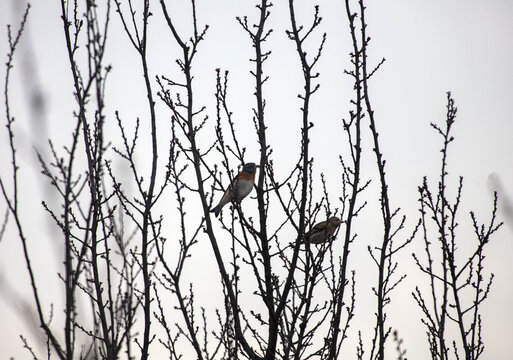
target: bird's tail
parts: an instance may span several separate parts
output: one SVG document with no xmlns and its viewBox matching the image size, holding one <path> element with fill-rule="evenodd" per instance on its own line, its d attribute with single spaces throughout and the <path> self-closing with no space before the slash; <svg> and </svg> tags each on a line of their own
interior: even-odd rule
<svg viewBox="0 0 513 360">
<path fill-rule="evenodd" d="M 221 210 L 221 208 L 218 204 L 217 206 L 210 210 L 210 212 L 213 212 L 216 217 L 218 217 Z"/>
</svg>

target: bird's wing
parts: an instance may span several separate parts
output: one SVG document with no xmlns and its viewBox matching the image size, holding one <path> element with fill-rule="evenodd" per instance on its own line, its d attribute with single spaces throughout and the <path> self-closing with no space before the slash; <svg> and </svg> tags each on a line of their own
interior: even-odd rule
<svg viewBox="0 0 513 360">
<path fill-rule="evenodd" d="M 326 232 L 331 236 L 333 236 L 338 227 L 338 225 L 335 225 L 329 222 L 326 228 Z"/>
<path fill-rule="evenodd" d="M 328 222 L 325 221 L 318 223 L 312 227 L 308 233 L 308 235 L 310 235 L 324 231 L 326 231 L 327 223 Z"/>
<path fill-rule="evenodd" d="M 234 192 L 236 188 L 237 190 L 239 180 L 240 178 L 241 173 L 238 173 L 233 179 L 230 185 L 227 190 L 227 192 Z"/>
<path fill-rule="evenodd" d="M 233 179 L 231 183 L 226 189 L 219 203 L 221 207 L 225 205 L 230 202 L 233 197 L 235 189 L 236 189 L 238 185 L 239 175 L 238 173 Z"/>
</svg>

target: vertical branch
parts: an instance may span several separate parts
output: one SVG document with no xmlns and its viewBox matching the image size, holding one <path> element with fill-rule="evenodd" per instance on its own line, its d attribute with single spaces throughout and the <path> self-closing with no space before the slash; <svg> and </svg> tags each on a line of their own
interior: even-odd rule
<svg viewBox="0 0 513 360">
<path fill-rule="evenodd" d="M 374 148 L 373 148 L 376 158 L 381 188 L 380 202 L 384 228 L 383 239 L 379 252 L 378 277 L 378 283 L 376 291 L 377 297 L 377 325 L 379 337 L 378 352 L 378 359 L 384 360 L 384 347 L 386 334 L 384 325 L 385 317 L 383 309 L 385 304 L 385 278 L 387 251 L 390 242 L 391 222 L 392 215 L 390 208 L 388 192 L 388 187 L 385 175 L 385 162 L 379 146 L 378 133 L 370 100 L 368 84 L 368 79 L 369 73 L 367 67 L 367 48 L 370 38 L 366 36 L 365 7 L 362 0 L 359 0 L 361 25 L 362 77 L 363 91 L 366 107 L 373 139 Z"/>
<path fill-rule="evenodd" d="M 73 24 L 69 17 L 68 10 L 68 4 L 65 0 L 61 0 L 61 18 L 62 18 L 67 51 L 71 69 L 74 86 L 75 97 L 79 108 L 77 119 L 76 127 L 73 133 L 72 145 L 69 153 L 69 157 L 67 169 L 68 174 L 65 175 L 66 185 L 64 195 L 64 222 L 65 250 L 65 274 L 66 304 L 65 336 L 66 352 L 70 359 L 73 357 L 71 339 L 72 313 L 73 313 L 74 301 L 72 281 L 72 269 L 71 238 L 70 229 L 71 223 L 70 214 L 68 210 L 70 208 L 73 182 L 72 173 L 78 141 L 81 126 L 85 128 L 85 103 L 88 90 L 82 88 L 83 84 L 74 58 L 77 46 L 78 35 L 81 29 L 81 24 L 78 20 L 77 15 L 77 2 L 75 2 L 74 14 L 75 34 L 75 40 L 73 43 L 70 29 Z M 83 136 L 87 139 L 87 131 Z M 94 192 L 90 195 L 94 196 Z"/>
<path fill-rule="evenodd" d="M 378 351 L 377 358 L 383 360 L 384 356 L 384 345 L 387 333 L 385 331 L 384 325 L 385 317 L 383 309 L 386 303 L 385 286 L 387 252 L 391 236 L 391 222 L 392 214 L 390 208 L 388 194 L 388 187 L 385 175 L 385 162 L 379 147 L 378 134 L 371 104 L 368 83 L 368 79 L 379 67 L 384 62 L 384 58 L 377 67 L 372 71 L 368 71 L 367 60 L 367 48 L 370 38 L 366 35 L 365 8 L 363 0 L 359 0 L 360 29 L 359 44 L 358 46 L 358 40 L 357 30 L 353 22 L 358 13 L 353 13 L 350 9 L 349 0 L 346 0 L 346 12 L 348 16 L 353 45 L 353 61 L 355 68 L 353 75 L 356 80 L 355 86 L 357 91 L 357 111 L 356 118 L 358 118 L 358 111 L 362 111 L 358 104 L 358 95 L 365 101 L 366 111 L 369 118 L 371 132 L 373 139 L 373 150 L 376 156 L 376 160 L 378 167 L 378 174 L 381 186 L 380 201 L 382 215 L 384 228 L 383 239 L 379 252 L 379 261 L 371 254 L 378 267 L 378 285 L 375 291 L 377 298 L 377 307 L 375 335 L 371 352 L 370 359 L 374 359 L 374 354 L 376 342 L 378 339 Z M 356 153 L 354 159 L 359 158 L 359 153 Z M 353 189 L 353 193 L 358 192 L 358 188 Z M 346 243 L 350 237 L 346 233 Z M 363 347 L 360 354 L 363 355 Z"/>
<path fill-rule="evenodd" d="M 377 359 L 383 360 L 385 343 L 391 331 L 391 327 L 385 328 L 386 314 L 384 310 L 386 305 L 390 304 L 390 293 L 407 275 L 401 275 L 397 281 L 392 278 L 399 265 L 392 259 L 394 254 L 409 244 L 413 239 L 420 226 L 420 221 L 414 229 L 411 236 L 398 245 L 394 245 L 393 239 L 404 226 L 407 217 L 402 216 L 398 224 L 393 229 L 391 220 L 398 215 L 400 209 L 391 210 L 388 188 L 388 183 L 386 179 L 385 164 L 378 140 L 379 136 L 371 103 L 368 81 L 384 62 L 384 57 L 373 70 L 369 70 L 367 62 L 367 50 L 370 40 L 366 30 L 367 24 L 365 18 L 365 11 L 364 0 L 358 0 L 359 5 L 360 25 L 361 67 L 363 96 L 373 141 L 373 150 L 375 154 L 380 182 L 380 204 L 383 222 L 383 238 L 380 246 L 373 249 L 378 253 L 377 256 L 369 245 L 368 250 L 378 268 L 378 285 L 373 289 L 377 298 L 377 305 L 375 334 L 371 351 L 370 359 L 374 359 L 375 350 Z"/>
<path fill-rule="evenodd" d="M 151 283 L 149 270 L 148 251 L 149 241 L 149 228 L 151 216 L 151 212 L 154 202 L 154 193 L 157 171 L 157 162 L 158 158 L 157 139 L 155 104 L 153 97 L 153 93 L 150 82 L 146 55 L 147 47 L 147 38 L 148 20 L 150 15 L 149 10 L 149 0 L 144 0 L 143 21 L 143 34 L 140 43 L 139 53 L 141 59 L 150 115 L 152 149 L 150 182 L 145 199 L 145 210 L 143 216 L 142 239 L 142 267 L 144 286 L 144 330 L 141 360 L 146 360 L 149 354 L 151 311 L 150 307 L 151 297 Z"/>
<path fill-rule="evenodd" d="M 347 283 L 347 265 L 350 245 L 356 236 L 353 232 L 353 220 L 365 205 L 365 203 L 358 208 L 356 207 L 358 195 L 368 186 L 369 181 L 362 186 L 360 184 L 361 142 L 361 122 L 365 115 L 362 106 L 363 99 L 362 86 L 362 52 L 358 42 L 355 23 L 356 14 L 351 12 L 349 0 L 345 0 L 346 15 L 349 21 L 349 27 L 352 44 L 352 51 L 350 54 L 351 61 L 353 68 L 343 72 L 353 78 L 354 84 L 355 98 L 351 102 L 356 109 L 351 111 L 349 121 L 343 120 L 343 127 L 347 135 L 350 149 L 352 163 L 351 167 L 346 166 L 344 161 L 341 156 L 341 162 L 343 170 L 343 181 L 351 187 L 347 211 L 345 215 L 345 222 L 344 244 L 341 263 L 338 276 L 338 285 L 335 289 L 334 294 L 333 315 L 330 329 L 331 335 L 329 346 L 328 359 L 335 359 L 338 357 L 345 333 L 339 340 L 340 328 L 345 291 Z M 345 329 L 347 329 L 348 324 L 353 314 L 349 312 Z M 354 271 L 353 273 L 353 290 L 354 288 Z M 352 300 L 354 305 L 354 289 Z"/>
<path fill-rule="evenodd" d="M 88 41 L 87 45 L 89 64 L 89 73 L 95 84 L 96 101 L 98 108 L 95 113 L 95 120 L 91 129 L 84 115 L 82 122 L 85 147 L 88 163 L 89 184 L 91 196 L 91 224 L 89 228 L 91 233 L 91 263 L 96 296 L 97 309 L 102 331 L 102 339 L 107 359 L 116 359 L 119 348 L 116 342 L 116 329 L 114 315 L 116 311 L 114 307 L 111 270 L 112 262 L 110 255 L 109 242 L 110 232 L 107 228 L 106 220 L 111 217 L 110 211 L 105 215 L 102 204 L 104 203 L 103 189 L 104 167 L 104 152 L 105 152 L 103 131 L 104 119 L 104 89 L 106 77 L 102 72 L 102 63 L 110 15 L 110 2 L 107 3 L 106 17 L 103 34 L 99 28 L 97 11 L 94 3 L 86 2 L 86 20 Z M 107 279 L 107 288 L 102 287 L 103 281 L 100 274 L 99 259 L 104 259 L 106 267 Z M 101 256 L 102 250 L 98 248 L 103 240 L 105 250 Z"/>
<path fill-rule="evenodd" d="M 422 271 L 428 274 L 430 278 L 431 298 L 434 310 L 432 315 L 424 302 L 422 294 L 418 288 L 414 294 L 414 298 L 422 309 L 429 322 L 427 322 L 429 331 L 431 335 L 431 353 L 442 360 L 448 358 L 448 350 L 445 337 L 446 327 L 446 323 L 448 315 L 449 298 L 448 300 L 450 282 L 449 278 L 450 258 L 450 250 L 447 225 L 450 219 L 447 213 L 449 204 L 446 195 L 446 187 L 448 144 L 454 140 L 449 134 L 455 119 L 456 111 L 453 101 L 448 93 L 446 128 L 443 130 L 435 124 L 430 124 L 434 129 L 441 134 L 443 138 L 442 157 L 442 163 L 437 195 L 435 200 L 430 192 L 425 177 L 423 184 L 419 189 L 421 210 L 424 238 L 428 263 L 426 267 L 422 266 L 417 258 L 415 258 L 418 265 Z M 435 271 L 432 265 L 430 243 L 428 239 L 425 215 L 428 209 L 433 213 L 434 219 L 437 225 L 438 233 L 442 255 L 441 269 L 442 275 L 436 275 Z M 442 297 L 439 310 L 437 305 L 439 296 L 435 282 L 436 280 L 441 280 L 442 292 Z"/>
<path fill-rule="evenodd" d="M 149 118 L 151 133 L 151 166 L 149 183 L 147 189 L 143 189 L 139 187 L 143 203 L 141 231 L 141 266 L 143 281 L 143 301 L 144 323 L 143 340 L 141 346 L 141 359 L 146 360 L 149 355 L 150 338 L 151 328 L 151 293 L 152 285 L 149 256 L 150 248 L 150 244 L 153 240 L 150 231 L 154 228 L 155 224 L 152 215 L 152 209 L 156 201 L 155 192 L 158 163 L 157 131 L 155 107 L 147 60 L 147 49 L 149 17 L 151 16 L 149 0 L 143 0 L 142 21 L 141 25 L 142 29 L 138 28 L 132 4 L 132 0 L 128 0 L 129 12 L 127 16 L 121 9 L 121 1 L 115 0 L 116 6 L 126 32 L 140 58 L 148 103 Z M 128 20 L 133 24 L 133 30 L 129 31 Z"/>
<path fill-rule="evenodd" d="M 300 159 L 297 165 L 298 172 L 298 181 L 300 185 L 300 196 L 296 203 L 299 218 L 296 226 L 297 234 L 294 244 L 292 258 L 288 267 L 287 277 L 279 298 L 279 303 L 275 313 L 280 316 L 289 300 L 289 293 L 294 286 L 294 277 L 299 257 L 299 251 L 304 239 L 307 207 L 311 202 L 311 172 L 313 160 L 310 159 L 309 150 L 310 137 L 309 131 L 314 125 L 309 118 L 311 96 L 319 89 L 320 85 L 312 82 L 319 77 L 319 72 L 312 72 L 320 57 L 326 40 L 326 33 L 324 33 L 316 53 L 313 58 L 309 59 L 303 44 L 320 24 L 323 18 L 319 15 L 319 6 L 315 6 L 314 17 L 311 25 L 307 28 L 297 23 L 294 0 L 289 0 L 288 4 L 291 30 L 286 32 L 290 40 L 294 42 L 301 66 L 304 80 L 304 93 L 297 96 L 302 100 L 301 109 L 302 115 Z M 290 349 L 295 329 L 294 323 L 298 322 L 299 328 L 297 339 L 293 353 L 295 359 L 300 359 L 314 331 L 306 329 L 310 325 L 315 329 L 320 323 L 315 325 L 308 324 L 313 315 L 320 310 L 312 304 L 312 296 L 314 289 L 318 282 L 317 278 L 322 272 L 322 261 L 324 253 L 321 249 L 314 261 L 308 243 L 306 252 L 307 258 L 304 267 L 304 280 L 302 293 L 298 294 L 299 304 L 292 310 L 293 320 L 292 326 L 290 326 L 287 344 L 288 349 Z"/>
<path fill-rule="evenodd" d="M 106 358 L 113 359 L 117 356 L 118 346 L 115 342 L 115 323 L 110 269 L 112 265 L 109 254 L 107 240 L 110 236 L 106 222 L 111 215 L 103 213 L 103 157 L 105 150 L 103 139 L 104 107 L 104 91 L 106 76 L 110 68 L 107 67 L 104 75 L 102 62 L 106 43 L 110 12 L 110 2 L 107 2 L 104 27 L 100 30 L 96 6 L 88 1 L 85 5 L 85 22 L 78 17 L 79 10 L 77 1 L 74 3 L 73 14 L 71 19 L 67 1 L 61 0 L 61 14 L 72 76 L 75 96 L 78 105 L 77 126 L 73 134 L 73 142 L 69 156 L 69 166 L 60 170 L 65 177 L 64 206 L 65 211 L 63 229 L 65 237 L 65 257 L 66 315 L 65 334 L 68 356 L 73 357 L 75 337 L 75 329 L 78 325 L 75 320 L 75 294 L 87 249 L 91 249 L 90 268 L 94 290 L 85 290 L 93 300 L 93 310 L 97 315 L 101 330 L 101 338 Z M 87 225 L 80 253 L 74 256 L 73 236 L 70 231 L 72 223 L 77 221 L 69 209 L 74 202 L 81 212 L 81 205 L 77 200 L 79 192 L 75 193 L 76 182 L 71 175 L 81 129 L 87 163 L 87 181 L 90 197 L 90 204 L 84 219 Z M 87 77 L 84 78 L 78 66 L 77 53 L 79 38 L 83 25 L 85 25 L 88 70 Z M 91 124 L 86 120 L 87 105 L 93 86 L 95 86 L 98 110 L 94 113 L 95 121 Z M 105 296 L 98 261 L 103 258 L 107 266 L 107 291 Z M 107 250 L 104 257 L 100 255 L 98 247 L 102 240 Z M 77 257 L 76 270 L 73 269 L 73 256 Z M 47 176 L 51 175 L 44 165 Z M 72 24 L 75 32 L 71 34 Z M 90 240 L 90 247 L 86 246 Z"/>
<path fill-rule="evenodd" d="M 264 52 L 263 45 L 273 29 L 265 30 L 267 20 L 270 14 L 269 8 L 273 5 L 266 0 L 262 0 L 256 6 L 259 11 L 259 20 L 253 27 L 257 30 L 253 32 L 249 27 L 246 19 L 236 18 L 251 38 L 253 47 L 255 51 L 255 58 L 251 60 L 255 63 L 255 70 L 250 72 L 255 79 L 255 86 L 256 108 L 253 109 L 255 120 L 254 118 L 260 149 L 260 156 L 259 165 L 261 170 L 258 175 L 256 189 L 259 214 L 259 222 L 258 237 L 260 241 L 260 247 L 264 270 L 264 281 L 265 291 L 262 295 L 267 308 L 269 323 L 269 327 L 267 348 L 265 356 L 266 359 L 274 359 L 278 335 L 278 311 L 274 301 L 273 278 L 271 258 L 269 251 L 269 240 L 267 230 L 267 215 L 266 194 L 264 181 L 269 162 L 269 147 L 267 144 L 265 118 L 264 112 L 266 103 L 263 94 L 263 86 L 268 77 L 264 77 L 263 64 L 269 57 L 270 51 Z"/>
</svg>

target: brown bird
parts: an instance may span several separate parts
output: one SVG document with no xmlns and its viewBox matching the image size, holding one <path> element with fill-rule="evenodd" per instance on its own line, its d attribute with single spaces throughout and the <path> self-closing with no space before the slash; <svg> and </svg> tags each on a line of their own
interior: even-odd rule
<svg viewBox="0 0 513 360">
<path fill-rule="evenodd" d="M 247 196 L 252 191 L 255 179 L 256 169 L 259 166 L 254 163 L 245 163 L 242 169 L 239 173 L 233 180 L 226 190 L 223 196 L 217 206 L 210 210 L 210 212 L 214 212 L 215 216 L 217 217 L 225 205 L 230 202 L 239 202 Z"/>
<path fill-rule="evenodd" d="M 321 244 L 331 239 L 338 228 L 342 222 L 339 218 L 334 216 L 335 217 L 331 217 L 326 221 L 320 222 L 313 226 L 310 230 L 305 236 L 305 240 L 313 244 Z"/>
</svg>

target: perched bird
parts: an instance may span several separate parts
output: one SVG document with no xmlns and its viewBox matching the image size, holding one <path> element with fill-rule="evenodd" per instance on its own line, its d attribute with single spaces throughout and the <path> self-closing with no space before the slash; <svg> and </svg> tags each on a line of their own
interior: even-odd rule
<svg viewBox="0 0 513 360">
<path fill-rule="evenodd" d="M 256 170 L 258 166 L 253 163 L 245 163 L 242 169 L 239 173 L 233 180 L 226 190 L 223 196 L 217 206 L 210 210 L 210 212 L 214 212 L 216 217 L 218 216 L 222 209 L 227 203 L 235 201 L 235 202 L 239 202 L 243 199 L 252 191 L 254 183 Z"/>
<path fill-rule="evenodd" d="M 335 217 L 331 217 L 326 221 L 320 222 L 313 226 L 310 230 L 305 236 L 305 240 L 313 244 L 320 244 L 329 240 L 333 236 L 335 232 L 342 222 L 339 218 L 334 216 Z"/>
</svg>

